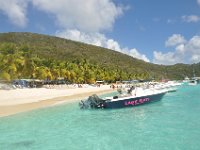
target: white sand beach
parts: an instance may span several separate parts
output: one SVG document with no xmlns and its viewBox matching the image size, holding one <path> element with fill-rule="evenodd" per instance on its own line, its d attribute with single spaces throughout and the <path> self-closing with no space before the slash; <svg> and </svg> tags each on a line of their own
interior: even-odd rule
<svg viewBox="0 0 200 150">
<path fill-rule="evenodd" d="M 0 90 L 0 117 L 15 114 L 21 112 L 28 111 L 39 108 L 51 106 L 59 104 L 68 102 L 77 101 L 88 97 L 89 95 L 94 94 L 100 94 L 113 92 L 109 85 L 104 85 L 100 87 L 86 86 L 81 87 L 83 88 L 71 87 L 63 87 L 65 86 L 59 87 L 55 87 L 50 89 L 48 88 L 32 88 L 20 89 L 4 90 Z"/>
</svg>

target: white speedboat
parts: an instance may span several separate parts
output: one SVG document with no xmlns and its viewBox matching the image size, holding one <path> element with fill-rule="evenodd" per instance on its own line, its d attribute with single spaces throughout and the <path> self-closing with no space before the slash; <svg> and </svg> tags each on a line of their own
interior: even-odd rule
<svg viewBox="0 0 200 150">
<path fill-rule="evenodd" d="M 138 90 L 137 88 L 131 87 L 127 94 L 122 94 L 111 97 L 109 97 L 102 99 L 95 95 L 90 96 L 88 99 L 79 103 L 80 108 L 102 108 L 117 108 L 130 107 L 142 105 L 161 100 L 164 95 L 165 95 L 167 91 L 165 90 L 160 90 L 142 89 Z"/>
</svg>

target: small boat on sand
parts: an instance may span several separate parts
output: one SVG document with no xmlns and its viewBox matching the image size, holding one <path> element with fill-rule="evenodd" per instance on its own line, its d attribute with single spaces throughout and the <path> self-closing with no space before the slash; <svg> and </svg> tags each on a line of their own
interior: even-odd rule
<svg viewBox="0 0 200 150">
<path fill-rule="evenodd" d="M 93 108 L 117 108 L 130 107 L 142 105 L 161 100 L 163 96 L 167 93 L 167 90 L 156 90 L 148 89 L 142 90 L 136 94 L 137 93 L 137 89 L 133 87 L 131 87 L 126 94 L 120 94 L 112 97 L 100 98 L 95 94 L 91 96 L 86 100 L 84 101 L 82 100 L 79 104 L 80 108 L 86 109 Z"/>
</svg>

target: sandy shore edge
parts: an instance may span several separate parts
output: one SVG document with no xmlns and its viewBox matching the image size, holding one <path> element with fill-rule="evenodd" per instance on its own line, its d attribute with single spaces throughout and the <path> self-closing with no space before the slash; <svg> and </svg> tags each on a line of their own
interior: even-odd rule
<svg viewBox="0 0 200 150">
<path fill-rule="evenodd" d="M 54 98 L 47 99 L 34 102 L 20 104 L 8 105 L 0 105 L 0 117 L 4 117 L 12 115 L 19 113 L 25 112 L 37 109 L 44 108 L 52 106 L 64 104 L 68 103 L 77 102 L 77 105 L 79 100 L 84 99 L 93 94 L 101 95 L 102 94 L 110 93 L 115 92 L 111 89 L 99 89 L 99 91 L 92 91 L 88 90 L 87 92 L 63 96 L 58 96 Z M 76 90 L 78 90 L 77 88 Z"/>
</svg>

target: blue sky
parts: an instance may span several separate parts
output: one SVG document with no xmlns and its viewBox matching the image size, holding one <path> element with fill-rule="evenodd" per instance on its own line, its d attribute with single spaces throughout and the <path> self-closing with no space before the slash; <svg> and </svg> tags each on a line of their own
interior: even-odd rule
<svg viewBox="0 0 200 150">
<path fill-rule="evenodd" d="M 124 53 L 151 63 L 170 65 L 178 63 L 196 63 L 200 62 L 200 0 L 167 0 L 169 1 L 154 0 L 74 0 L 0 0 L 0 32 L 31 32 L 52 35 L 104 47 Z"/>
</svg>

